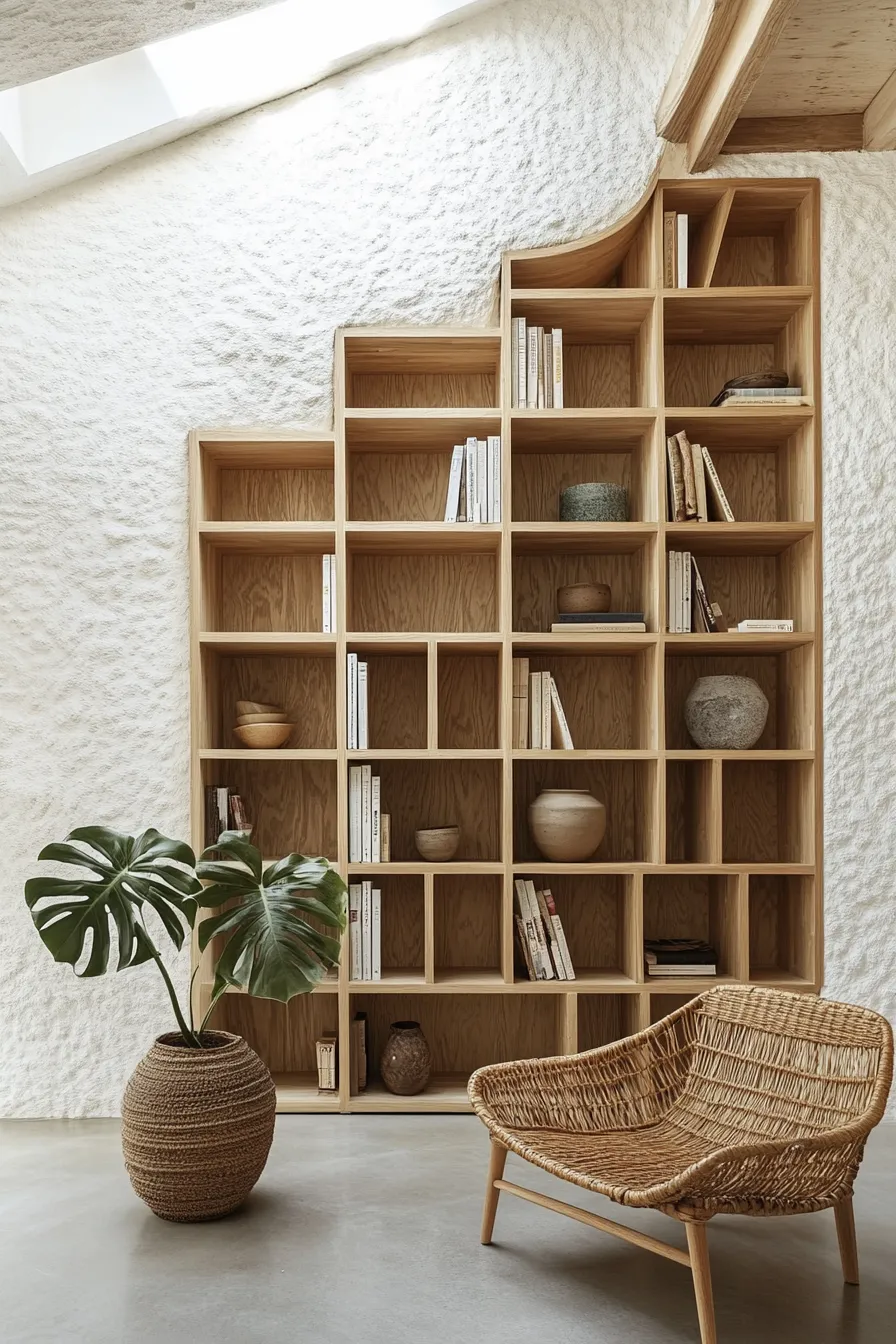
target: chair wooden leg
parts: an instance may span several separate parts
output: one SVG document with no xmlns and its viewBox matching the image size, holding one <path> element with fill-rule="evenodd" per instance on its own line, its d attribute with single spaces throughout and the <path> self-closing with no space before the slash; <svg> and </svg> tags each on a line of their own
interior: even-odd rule
<svg viewBox="0 0 896 1344">
<path fill-rule="evenodd" d="M 859 1279 L 858 1260 L 852 1196 L 839 1202 L 834 1208 L 839 1246 L 844 1280 L 847 1284 L 858 1285 Z"/>
<path fill-rule="evenodd" d="M 706 1221 L 694 1221 L 686 1220 L 685 1224 L 700 1330 L 701 1344 L 717 1344 L 706 1229 Z"/>
<path fill-rule="evenodd" d="M 481 1231 L 481 1244 L 486 1245 L 491 1243 L 494 1224 L 500 1191 L 495 1188 L 494 1182 L 502 1179 L 507 1155 L 507 1150 L 493 1138 L 491 1144 L 487 1185 Z"/>
</svg>

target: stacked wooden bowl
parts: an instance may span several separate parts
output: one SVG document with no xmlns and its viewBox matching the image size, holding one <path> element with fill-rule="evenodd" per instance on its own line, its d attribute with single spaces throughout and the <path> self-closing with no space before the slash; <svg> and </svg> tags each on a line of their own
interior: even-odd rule
<svg viewBox="0 0 896 1344">
<path fill-rule="evenodd" d="M 289 738 L 296 724 L 287 722 L 287 714 L 277 705 L 242 700 L 237 702 L 237 717 L 234 733 L 243 746 L 252 749 L 271 749 L 283 746 Z"/>
</svg>

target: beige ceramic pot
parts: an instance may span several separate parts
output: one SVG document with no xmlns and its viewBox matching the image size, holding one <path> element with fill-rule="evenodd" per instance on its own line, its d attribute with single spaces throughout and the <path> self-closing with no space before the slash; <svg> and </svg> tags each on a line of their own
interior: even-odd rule
<svg viewBox="0 0 896 1344">
<path fill-rule="evenodd" d="M 606 808 L 586 790 L 566 789 L 544 789 L 528 809 L 528 820 L 531 833 L 540 852 L 547 859 L 558 862 L 579 862 L 590 858 L 602 841 L 606 827 Z"/>
</svg>

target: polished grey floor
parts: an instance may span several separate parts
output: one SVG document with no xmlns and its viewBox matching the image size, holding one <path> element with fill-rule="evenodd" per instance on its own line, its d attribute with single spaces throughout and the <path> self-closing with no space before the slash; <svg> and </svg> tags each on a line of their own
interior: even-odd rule
<svg viewBox="0 0 896 1344">
<path fill-rule="evenodd" d="M 117 1123 L 109 1121 L 8 1122 L 0 1126 L 0 1339 L 5 1344 L 162 1344 L 244 1344 L 310 1341 L 316 1344 L 664 1344 L 698 1340 L 696 1318 L 687 1270 L 505 1195 L 498 1212 L 495 1245 L 481 1248 L 477 1234 L 488 1141 L 478 1120 L 462 1116 L 281 1116 L 267 1170 L 243 1212 L 216 1224 L 181 1226 L 158 1221 L 133 1196 L 121 1165 Z M 832 1213 L 780 1220 L 718 1219 L 709 1227 L 720 1344 L 894 1344 L 896 1334 L 896 1125 L 873 1134 L 855 1194 L 863 1286 L 843 1288 Z M 605 1213 L 614 1213 L 607 1203 L 552 1180 L 510 1157 L 507 1174 Z M 660 1214 L 615 1210 L 620 1218 L 658 1235 L 680 1240 L 680 1229 Z"/>
</svg>

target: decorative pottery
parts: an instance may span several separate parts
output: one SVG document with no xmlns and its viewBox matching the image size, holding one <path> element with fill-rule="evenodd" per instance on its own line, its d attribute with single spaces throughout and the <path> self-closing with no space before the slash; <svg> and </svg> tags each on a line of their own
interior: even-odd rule
<svg viewBox="0 0 896 1344">
<path fill-rule="evenodd" d="M 286 711 L 270 711 L 240 714 L 236 721 L 237 726 L 243 726 L 266 723 L 285 723 L 288 718 Z"/>
<path fill-rule="evenodd" d="M 236 706 L 236 711 L 239 716 L 244 716 L 250 714 L 261 714 L 266 716 L 271 712 L 279 712 L 281 708 L 279 705 L 243 700 L 238 700 Z"/>
<path fill-rule="evenodd" d="M 584 613 L 602 613 L 610 610 L 611 594 L 610 586 L 604 583 L 586 582 L 558 587 L 556 596 L 558 612 L 565 614 Z"/>
<path fill-rule="evenodd" d="M 206 1221 L 227 1215 L 243 1203 L 264 1169 L 273 1136 L 276 1100 L 274 1083 L 266 1066 L 242 1038 L 225 1032 L 204 1032 L 209 1048 L 201 1049 L 184 1046 L 179 1032 L 161 1035 L 131 1075 L 122 1103 L 122 1142 L 125 1164 L 135 1193 L 161 1218 L 181 1222 Z"/>
<path fill-rule="evenodd" d="M 252 749 L 271 749 L 280 747 L 287 741 L 296 725 L 288 723 L 259 723 L 234 728 L 234 733 L 243 746 Z"/>
<path fill-rule="evenodd" d="M 615 522 L 628 520 L 628 496 L 626 487 L 612 482 L 589 482 L 569 486 L 560 492 L 559 515 L 560 521 L 583 522 Z"/>
<path fill-rule="evenodd" d="M 384 1086 L 393 1094 L 405 1096 L 414 1095 L 424 1090 L 429 1080 L 431 1069 L 431 1056 L 428 1044 L 418 1022 L 412 1021 L 400 1021 L 391 1024 L 390 1034 L 380 1060 L 380 1072 Z"/>
<path fill-rule="evenodd" d="M 421 857 L 428 862 L 446 862 L 452 859 L 458 849 L 460 834 L 458 825 L 415 830 L 415 843 Z"/>
<path fill-rule="evenodd" d="M 579 862 L 590 858 L 602 841 L 606 827 L 606 810 L 604 804 L 595 799 L 587 790 L 571 789 L 544 789 L 528 807 L 528 823 L 533 838 L 541 854 L 547 859 L 558 862 Z"/>
<path fill-rule="evenodd" d="M 718 675 L 698 678 L 685 702 L 684 719 L 690 736 L 700 749 L 735 750 L 749 749 L 757 742 L 765 727 L 769 708 L 768 700 L 753 678 L 735 675 Z"/>
</svg>

